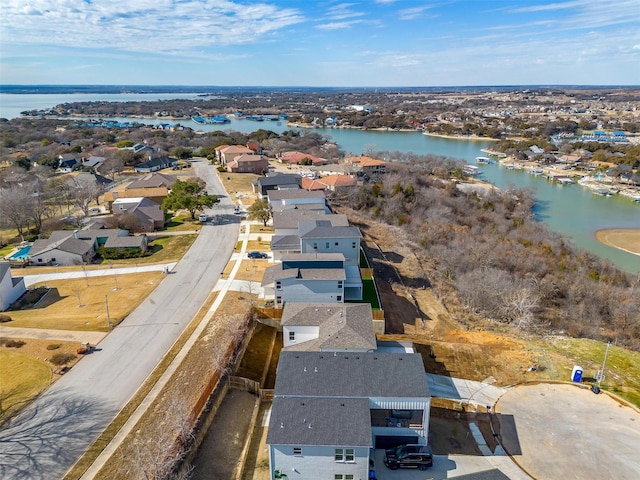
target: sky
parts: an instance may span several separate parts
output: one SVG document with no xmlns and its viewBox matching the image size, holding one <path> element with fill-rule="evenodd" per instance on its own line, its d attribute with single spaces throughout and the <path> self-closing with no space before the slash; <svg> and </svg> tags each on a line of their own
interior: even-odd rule
<svg viewBox="0 0 640 480">
<path fill-rule="evenodd" d="M 640 85 L 640 0 L 385 0 L 340 1 L 321 0 L 2 0 L 0 19 L 0 83 L 7 85 L 182 85 L 370 87 L 534 85 Z"/>
</svg>

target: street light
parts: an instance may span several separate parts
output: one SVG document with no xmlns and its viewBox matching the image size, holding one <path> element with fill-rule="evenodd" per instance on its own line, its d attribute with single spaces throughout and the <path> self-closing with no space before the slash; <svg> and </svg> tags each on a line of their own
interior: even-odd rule
<svg viewBox="0 0 640 480">
<path fill-rule="evenodd" d="M 598 373 L 597 376 L 597 386 L 600 387 L 602 382 L 604 379 L 604 372 L 610 346 L 610 340 L 607 344 L 606 350 L 601 369 Z"/>
<path fill-rule="evenodd" d="M 105 299 L 106 311 L 108 327 L 110 330 L 112 327 L 110 317 L 108 301 L 108 296 L 109 295 L 105 294 Z"/>
</svg>

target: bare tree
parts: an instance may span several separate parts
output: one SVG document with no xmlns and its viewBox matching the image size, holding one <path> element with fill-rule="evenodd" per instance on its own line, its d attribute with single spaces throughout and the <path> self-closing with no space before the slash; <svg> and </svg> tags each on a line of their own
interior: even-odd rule
<svg viewBox="0 0 640 480">
<path fill-rule="evenodd" d="M 89 212 L 89 206 L 104 190 L 94 179 L 88 178 L 80 181 L 73 179 L 72 183 L 73 187 L 72 193 L 73 199 L 73 203 L 76 207 L 80 208 L 85 216 L 88 216 Z"/>
<path fill-rule="evenodd" d="M 8 188 L 0 189 L 0 217 L 4 218 L 7 223 L 15 228 L 24 242 L 24 232 L 28 229 L 31 217 L 31 205 L 33 198 L 30 191 L 18 185 L 13 185 Z"/>
</svg>

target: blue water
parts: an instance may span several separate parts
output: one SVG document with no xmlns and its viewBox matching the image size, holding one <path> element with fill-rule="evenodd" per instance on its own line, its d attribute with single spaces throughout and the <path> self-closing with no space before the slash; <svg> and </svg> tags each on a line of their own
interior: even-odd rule
<svg viewBox="0 0 640 480">
<path fill-rule="evenodd" d="M 9 257 L 7 258 L 10 260 L 24 260 L 28 258 L 28 254 L 31 249 L 31 245 L 29 245 L 22 248 L 17 252 Z"/>
</svg>

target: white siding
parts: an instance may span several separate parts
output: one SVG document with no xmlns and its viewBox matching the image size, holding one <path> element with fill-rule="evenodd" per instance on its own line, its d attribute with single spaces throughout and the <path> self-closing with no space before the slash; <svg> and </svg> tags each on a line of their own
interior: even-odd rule
<svg viewBox="0 0 640 480">
<path fill-rule="evenodd" d="M 25 285 L 23 277 L 15 277 L 21 279 L 14 287 L 10 270 L 7 270 L 4 278 L 0 278 L 0 312 L 5 310 L 26 291 Z"/>
<path fill-rule="evenodd" d="M 284 346 L 285 348 L 294 345 L 312 340 L 318 338 L 319 334 L 319 326 L 283 326 L 283 334 Z M 290 340 L 290 332 L 294 332 L 294 340 Z"/>
<path fill-rule="evenodd" d="M 276 292 L 276 295 L 281 295 L 284 302 L 293 302 L 298 303 L 302 302 L 319 303 L 344 303 L 344 293 L 343 288 L 338 288 L 338 280 L 310 280 L 306 281 L 298 279 L 284 279 L 282 282 L 282 290 Z M 341 300 L 336 299 L 341 295 Z"/>
<path fill-rule="evenodd" d="M 342 253 L 345 258 L 345 266 L 359 266 L 360 238 L 354 237 L 352 238 L 341 238 L 337 239 L 325 238 L 313 238 L 301 239 L 301 253 Z M 314 249 L 314 243 L 318 247 Z"/>
<path fill-rule="evenodd" d="M 32 265 L 44 265 L 51 262 L 61 265 L 75 265 L 84 263 L 85 261 L 81 255 L 75 254 L 54 249 L 43 253 L 42 254 L 29 257 Z M 37 261 L 42 258 L 42 262 Z"/>
<path fill-rule="evenodd" d="M 302 456 L 293 456 L 293 446 L 270 446 L 271 478 L 273 479 L 273 471 L 278 470 L 287 475 L 289 479 L 304 479 L 333 480 L 335 474 L 353 474 L 355 480 L 368 480 L 369 462 L 369 448 L 365 447 L 355 448 L 355 462 L 335 462 L 335 447 L 309 446 L 294 446 L 302 448 Z"/>
</svg>

